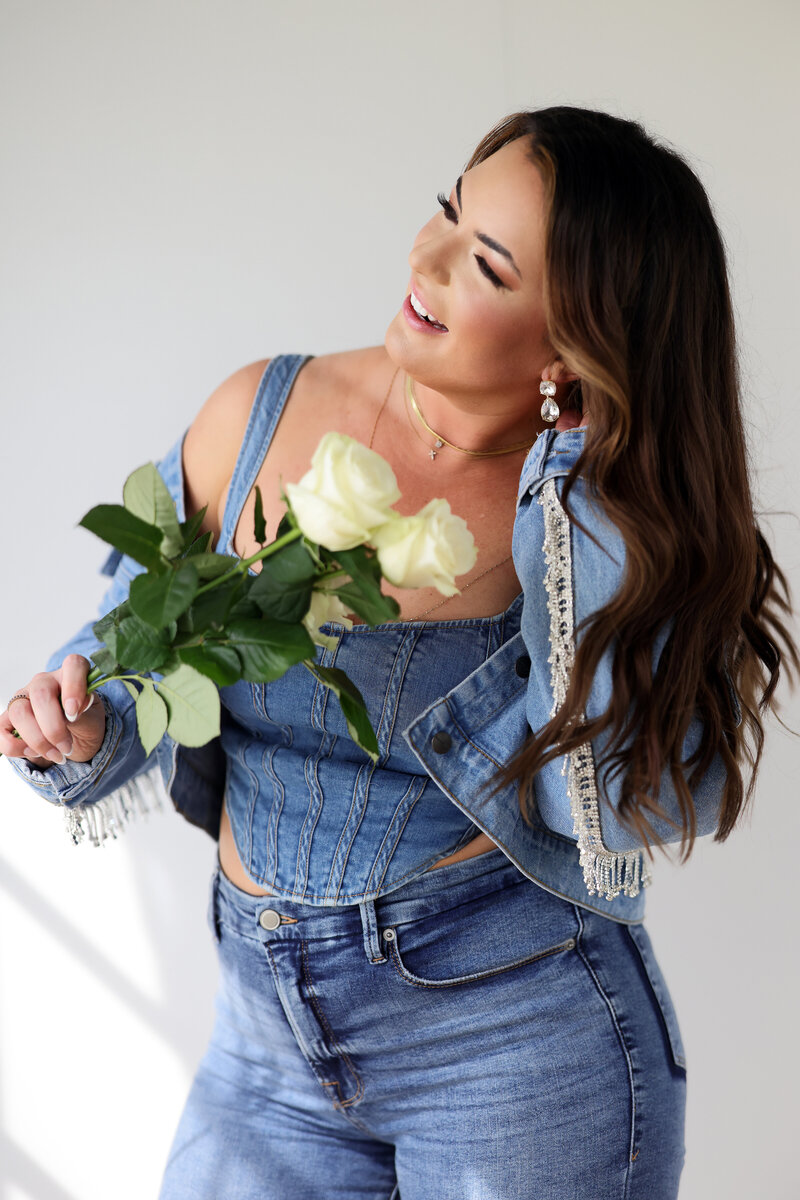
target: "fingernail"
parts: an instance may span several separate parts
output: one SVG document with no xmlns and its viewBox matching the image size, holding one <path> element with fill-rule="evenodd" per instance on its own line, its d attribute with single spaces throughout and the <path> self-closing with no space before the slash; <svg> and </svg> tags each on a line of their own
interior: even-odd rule
<svg viewBox="0 0 800 1200">
<path fill-rule="evenodd" d="M 76 700 L 67 700 L 64 705 L 64 710 L 68 720 L 73 721 L 77 718 L 78 706 Z"/>
<path fill-rule="evenodd" d="M 61 742 L 57 743 L 58 748 L 65 756 L 70 754 L 73 747 L 73 743 L 71 737 L 69 740 L 65 740 Z"/>
<path fill-rule="evenodd" d="M 65 757 L 59 750 L 54 749 L 46 753 L 45 757 L 49 759 L 54 763 L 61 765 L 65 762 Z"/>
</svg>

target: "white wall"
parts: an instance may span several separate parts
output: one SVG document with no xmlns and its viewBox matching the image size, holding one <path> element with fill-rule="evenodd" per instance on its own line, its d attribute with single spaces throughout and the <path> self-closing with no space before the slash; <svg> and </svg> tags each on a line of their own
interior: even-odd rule
<svg viewBox="0 0 800 1200">
<path fill-rule="evenodd" d="M 129 470 L 164 453 L 218 383 L 242 364 L 279 352 L 319 352 L 380 342 L 404 292 L 411 239 L 486 128 L 514 108 L 571 102 L 636 117 L 689 154 L 711 194 L 731 254 L 759 505 L 782 513 L 763 522 L 800 599 L 795 480 L 800 428 L 796 376 L 799 175 L 796 156 L 798 8 L 790 2 L 641 4 L 641 0 L 479 3 L 277 2 L 5 0 L 0 10 L 0 257 L 3 540 L 0 704 L 22 685 L 96 608 L 106 582 L 96 574 L 105 549 L 76 523 L 95 502 L 116 501 Z M 36 798 L 5 765 L 0 767 L 3 837 L 0 853 L 0 1025 L 3 1200 L 90 1200 L 155 1196 L 172 1132 L 210 1028 L 217 963 L 203 917 L 214 844 L 172 814 L 154 816 L 103 851 L 69 845 L 57 811 Z M 647 925 L 677 1006 L 689 1060 L 689 1102 L 682 1200 L 796 1196 L 797 967 L 794 910 L 798 743 L 772 719 L 751 819 L 722 847 L 703 840 L 685 869 L 656 860 Z M 800 728 L 798 700 L 785 693 L 784 721 Z"/>
</svg>

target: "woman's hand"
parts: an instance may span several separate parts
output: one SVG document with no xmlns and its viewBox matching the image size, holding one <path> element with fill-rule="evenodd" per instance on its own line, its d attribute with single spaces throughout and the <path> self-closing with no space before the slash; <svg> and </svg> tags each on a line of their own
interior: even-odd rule
<svg viewBox="0 0 800 1200">
<path fill-rule="evenodd" d="M 54 763 L 63 763 L 65 758 L 77 762 L 89 761 L 101 746 L 105 732 L 105 707 L 94 693 L 87 693 L 87 677 L 93 666 L 87 658 L 77 654 L 68 654 L 60 668 L 52 672 L 42 672 L 35 675 L 28 684 L 16 690 L 26 697 L 14 699 L 0 718 L 0 752 L 9 757 L 25 757 L 40 769 L 46 769 Z M 79 714 L 73 719 L 67 719 L 66 712 Z M 14 728 L 20 734 L 19 739 L 13 735 Z"/>
</svg>

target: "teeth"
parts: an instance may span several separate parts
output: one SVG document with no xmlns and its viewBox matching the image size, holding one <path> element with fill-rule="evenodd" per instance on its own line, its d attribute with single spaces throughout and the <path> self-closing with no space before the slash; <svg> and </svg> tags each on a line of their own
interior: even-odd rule
<svg viewBox="0 0 800 1200">
<path fill-rule="evenodd" d="M 410 301 L 413 308 L 417 313 L 420 316 L 438 324 L 442 324 L 437 319 L 424 308 L 417 298 L 413 291 L 410 292 Z"/>
<path fill-rule="evenodd" d="M 429 315 L 426 309 L 421 304 L 412 290 L 410 297 L 411 304 L 415 311 L 422 317 L 428 317 Z"/>
</svg>

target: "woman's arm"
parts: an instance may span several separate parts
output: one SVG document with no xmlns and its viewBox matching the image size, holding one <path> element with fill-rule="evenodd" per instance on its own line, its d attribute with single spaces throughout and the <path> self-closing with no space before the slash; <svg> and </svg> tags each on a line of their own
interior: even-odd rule
<svg viewBox="0 0 800 1200">
<path fill-rule="evenodd" d="M 575 630 L 611 601 L 623 581 L 626 557 L 625 541 L 595 499 L 591 499 L 584 478 L 579 476 L 568 497 L 568 507 L 587 532 L 568 516 L 562 504 L 564 482 L 582 447 L 582 438 L 576 433 L 553 435 L 523 472 L 514 535 L 515 564 L 525 593 L 521 630 L 531 662 L 526 699 L 527 722 L 531 730 L 538 733 L 555 714 L 565 694 L 576 649 Z M 558 832 L 575 836 L 592 827 L 598 848 L 613 852 L 626 852 L 642 844 L 618 820 L 616 814 L 621 796 L 622 772 L 609 779 L 609 765 L 599 766 L 609 745 L 609 729 L 571 755 L 569 764 L 558 758 L 545 765 L 534 780 L 539 810 L 546 824 Z M 699 837 L 716 831 L 726 775 L 719 753 L 692 792 Z M 604 714 L 613 696 L 613 647 L 606 647 L 593 676 L 585 708 L 587 720 Z M 679 799 L 667 766 L 662 773 L 658 801 L 670 818 L 682 824 Z M 696 715 L 691 718 L 681 751 L 685 764 L 700 743 L 703 725 Z M 681 831 L 662 819 L 648 816 L 658 838 L 667 843 L 681 841 Z M 673 631 L 674 621 L 661 628 L 652 648 L 652 671 L 654 675 L 663 649 Z"/>
<path fill-rule="evenodd" d="M 201 530 L 211 532 L 214 546 L 219 538 L 222 503 L 246 426 L 251 405 L 266 363 L 258 362 L 240 369 L 222 383 L 204 404 L 192 424 L 156 465 L 183 521 L 208 505 Z M 105 711 L 105 734 L 97 753 L 85 763 L 66 759 L 61 765 L 9 755 L 10 764 L 29 785 L 53 803 L 72 805 L 99 801 L 139 774 L 155 766 L 155 750 L 148 758 L 139 740 L 134 701 L 121 681 L 114 681 L 95 689 Z M 94 616 L 49 658 L 45 668 L 48 673 L 58 669 L 70 653 L 90 658 L 99 645 L 91 629 L 97 620 L 126 600 L 132 579 L 144 569 L 132 559 L 113 550 L 100 570 L 113 579 Z"/>
</svg>

